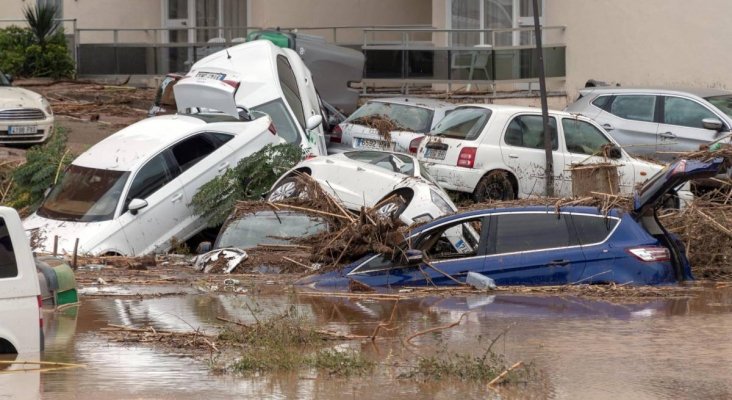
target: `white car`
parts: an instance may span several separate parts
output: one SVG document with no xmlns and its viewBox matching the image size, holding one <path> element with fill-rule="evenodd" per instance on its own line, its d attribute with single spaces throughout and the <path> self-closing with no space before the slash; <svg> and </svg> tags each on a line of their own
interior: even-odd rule
<svg viewBox="0 0 732 400">
<path fill-rule="evenodd" d="M 378 151 L 351 151 L 328 156 L 311 158 L 302 162 L 281 177 L 272 187 L 268 196 L 268 201 L 278 201 L 299 195 L 301 188 L 297 180 L 297 173 L 303 173 L 311 176 L 326 191 L 342 202 L 347 209 L 358 211 L 362 206 L 371 207 L 376 206 L 380 214 L 396 216 L 407 225 L 417 222 L 426 222 L 443 215 L 454 213 L 457 209 L 445 192 L 435 183 L 415 157 L 398 153 Z"/>
<path fill-rule="evenodd" d="M 370 100 L 358 109 L 340 124 L 330 138 L 331 143 L 341 143 L 341 147 L 378 150 L 394 151 L 406 153 L 415 153 L 420 140 L 451 110 L 457 105 L 437 100 L 412 97 L 402 97 Z M 377 129 L 366 126 L 359 122 L 372 117 L 386 117 L 405 130 L 395 130 L 390 132 L 390 142 L 380 135 Z"/>
<path fill-rule="evenodd" d="M 478 105 L 459 106 L 442 120 L 435 128 L 429 137 L 420 144 L 417 157 L 425 164 L 431 174 L 443 188 L 454 191 L 470 193 L 475 201 L 494 199 L 502 200 L 546 195 L 544 174 L 545 156 L 541 110 L 536 108 L 502 105 Z M 595 122 L 588 118 L 558 111 L 549 111 L 549 121 L 553 139 L 554 192 L 557 196 L 572 197 L 571 165 L 578 163 L 608 162 L 618 166 L 621 193 L 630 194 L 636 184 L 646 180 L 664 166 L 632 158 Z M 608 159 L 595 155 L 603 145 L 615 145 L 614 157 Z"/>
<path fill-rule="evenodd" d="M 54 118 L 50 104 L 42 95 L 29 90 L 11 86 L 11 79 L 0 71 L 0 144 L 28 144 L 43 143 L 53 133 L 54 125 Z"/>
<path fill-rule="evenodd" d="M 79 238 L 77 251 L 82 254 L 104 255 L 109 254 L 136 256 L 168 250 L 173 238 L 183 242 L 204 228 L 206 224 L 192 211 L 191 200 L 200 187 L 242 159 L 270 144 L 280 144 L 284 141 L 275 134 L 271 119 L 265 115 L 253 120 L 241 120 L 236 106 L 233 102 L 234 87 L 220 81 L 202 82 L 191 80 L 179 82 L 175 89 L 179 111 L 202 103 L 221 112 L 217 113 L 168 115 L 149 118 L 129 126 L 98 143 L 74 160 L 60 181 L 50 192 L 38 210 L 24 221 L 25 230 L 40 229 L 43 238 L 41 251 L 51 252 L 54 247 L 54 237 L 58 237 L 57 250 L 62 253 L 74 252 L 75 242 Z"/>
<path fill-rule="evenodd" d="M 23 230 L 19 216 L 14 209 L 6 207 L 0 207 L 0 354 L 38 352 L 43 349 L 43 341 L 40 287 L 35 265 L 28 238 Z"/>
<path fill-rule="evenodd" d="M 272 119 L 279 136 L 289 143 L 299 144 L 311 154 L 324 156 L 327 152 L 322 123 L 323 119 L 318 96 L 310 72 L 298 54 L 292 50 L 279 48 L 267 40 L 256 40 L 222 50 L 206 57 L 193 64 L 186 77 L 198 80 L 225 81 L 236 82 L 239 86 L 235 96 L 236 104 L 252 111 L 259 111 L 268 114 Z"/>
</svg>

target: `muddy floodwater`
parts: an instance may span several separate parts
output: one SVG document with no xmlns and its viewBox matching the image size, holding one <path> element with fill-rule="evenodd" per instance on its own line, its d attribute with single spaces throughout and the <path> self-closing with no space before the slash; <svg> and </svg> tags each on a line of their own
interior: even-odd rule
<svg viewBox="0 0 732 400">
<path fill-rule="evenodd" d="M 333 345 L 358 347 L 380 366 L 395 366 L 407 351 L 425 355 L 446 350 L 477 355 L 490 339 L 509 329 L 494 347 L 510 361 L 532 362 L 543 381 L 528 391 L 500 393 L 489 391 L 484 384 L 452 381 L 420 382 L 395 376 L 392 368 L 377 368 L 375 372 L 362 377 L 336 378 L 318 371 L 304 370 L 293 373 L 243 377 L 211 373 L 209 363 L 214 361 L 150 344 L 118 343 L 98 331 L 109 324 L 170 330 L 215 332 L 222 324 L 216 316 L 251 323 L 253 311 L 259 315 L 275 314 L 290 307 L 325 328 L 353 334 L 370 335 L 378 323 L 389 319 L 395 301 L 307 296 L 309 295 L 183 294 L 171 287 L 168 297 L 123 297 L 87 296 L 79 307 L 46 315 L 46 348 L 41 360 L 82 364 L 86 367 L 46 372 L 0 373 L 0 398 L 87 399 L 228 399 L 232 398 L 295 399 L 454 399 L 477 398 L 638 399 L 732 399 L 732 287 L 696 290 L 687 297 L 609 301 L 570 296 L 503 294 L 454 297 L 425 297 L 399 300 L 396 312 L 398 329 L 375 341 L 352 341 Z M 398 338 L 425 329 L 454 322 L 465 313 L 462 324 L 438 333 L 416 337 L 408 351 Z M 156 288 L 155 293 L 165 292 L 165 288 Z M 134 294 L 135 287 L 124 289 Z"/>
</svg>

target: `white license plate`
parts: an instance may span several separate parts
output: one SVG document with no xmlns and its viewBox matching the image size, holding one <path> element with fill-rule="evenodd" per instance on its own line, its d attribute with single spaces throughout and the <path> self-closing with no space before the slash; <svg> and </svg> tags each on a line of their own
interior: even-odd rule
<svg viewBox="0 0 732 400">
<path fill-rule="evenodd" d="M 395 142 L 389 142 L 381 140 L 374 139 L 360 138 L 355 138 L 355 146 L 353 147 L 365 149 L 389 150 L 393 150 L 395 147 Z"/>
<path fill-rule="evenodd" d="M 202 72 L 198 72 L 196 75 L 197 78 L 207 79 L 214 80 L 223 80 L 227 74 L 221 73 Z"/>
<path fill-rule="evenodd" d="M 33 134 L 37 133 L 39 127 L 35 126 L 11 126 L 8 128 L 8 132 L 10 135 L 17 134 L 21 135 L 24 134 Z"/>
<path fill-rule="evenodd" d="M 446 156 L 446 150 L 434 149 L 426 148 L 425 151 L 425 158 L 427 158 L 439 160 L 444 160 Z"/>
</svg>

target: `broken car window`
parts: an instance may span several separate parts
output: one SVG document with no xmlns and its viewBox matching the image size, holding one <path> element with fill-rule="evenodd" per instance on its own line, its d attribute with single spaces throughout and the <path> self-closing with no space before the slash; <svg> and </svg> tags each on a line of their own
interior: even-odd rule
<svg viewBox="0 0 732 400">
<path fill-rule="evenodd" d="M 422 133 L 426 133 L 430 131 L 434 113 L 431 109 L 407 105 L 381 102 L 372 100 L 357 110 L 346 119 L 345 123 L 355 123 L 356 120 L 367 120 L 372 117 L 379 117 L 390 120 L 400 129 Z"/>
<path fill-rule="evenodd" d="M 424 252 L 427 257 L 433 259 L 447 259 L 459 257 L 473 256 L 478 254 L 480 242 L 480 234 L 482 226 L 482 217 L 451 225 L 438 228 L 429 232 L 419 240 L 417 247 Z"/>
</svg>

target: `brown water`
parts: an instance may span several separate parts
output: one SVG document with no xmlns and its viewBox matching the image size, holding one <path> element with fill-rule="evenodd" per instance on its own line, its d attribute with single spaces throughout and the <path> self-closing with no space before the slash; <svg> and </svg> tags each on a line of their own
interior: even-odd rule
<svg viewBox="0 0 732 400">
<path fill-rule="evenodd" d="M 46 314 L 46 350 L 41 359 L 85 364 L 86 368 L 39 373 L 0 374 L 0 398 L 85 399 L 123 398 L 128 399 L 217 399 L 240 398 L 296 399 L 391 398 L 410 399 L 499 398 L 481 384 L 450 382 L 419 383 L 408 379 L 398 379 L 393 365 L 406 363 L 415 358 L 395 337 L 405 337 L 414 332 L 456 321 L 464 313 L 468 313 L 461 324 L 442 333 L 416 337 L 412 351 L 427 355 L 445 346 L 451 351 L 479 354 L 488 340 L 509 327 L 509 331 L 494 347 L 512 361 L 533 361 L 543 377 L 541 384 L 526 392 L 501 393 L 502 398 L 622 399 L 732 398 L 732 288 L 694 292 L 693 297 L 669 299 L 656 298 L 625 304 L 567 296 L 486 295 L 448 298 L 430 297 L 400 301 L 396 312 L 399 329 L 374 345 L 354 341 L 339 345 L 361 347 L 368 356 L 385 366 L 367 377 L 333 378 L 308 370 L 295 373 L 253 377 L 223 376 L 211 374 L 206 361 L 146 345 L 140 346 L 110 342 L 97 331 L 109 323 L 172 330 L 202 329 L 214 332 L 220 323 L 215 316 L 251 322 L 250 307 L 262 315 L 279 312 L 293 304 L 302 314 L 328 328 L 358 334 L 371 334 L 377 323 L 389 319 L 394 302 L 319 297 L 191 294 L 152 298 L 85 298 L 81 307 L 58 314 Z M 164 287 L 153 293 L 166 293 Z"/>
</svg>

